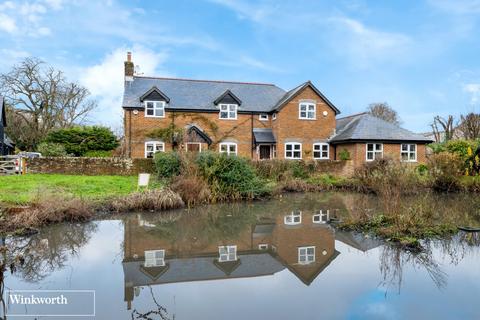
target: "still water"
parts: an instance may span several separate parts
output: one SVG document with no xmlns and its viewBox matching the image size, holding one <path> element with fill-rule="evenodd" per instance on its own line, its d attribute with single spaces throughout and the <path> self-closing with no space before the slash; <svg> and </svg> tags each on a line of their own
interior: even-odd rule
<svg viewBox="0 0 480 320">
<path fill-rule="evenodd" d="M 50 290 L 95 290 L 95 319 L 480 319 L 480 235 L 462 232 L 451 239 L 423 243 L 426 249 L 422 254 L 409 253 L 373 238 L 337 230 L 328 222 L 333 218 L 342 219 L 359 208 L 370 211 L 381 210 L 377 199 L 371 196 L 341 193 L 289 195 L 277 200 L 258 202 L 214 205 L 159 214 L 149 213 L 135 213 L 82 224 L 52 226 L 31 237 L 6 239 L 11 254 L 22 254 L 25 260 L 13 273 L 5 272 L 5 291 L 33 289 Z M 463 223 L 480 225 L 479 199 L 458 195 L 427 199 L 445 215 L 453 216 Z M 70 319 L 66 317 L 36 317 L 40 319 Z M 24 313 L 33 314 L 33 309 L 25 308 Z"/>
</svg>

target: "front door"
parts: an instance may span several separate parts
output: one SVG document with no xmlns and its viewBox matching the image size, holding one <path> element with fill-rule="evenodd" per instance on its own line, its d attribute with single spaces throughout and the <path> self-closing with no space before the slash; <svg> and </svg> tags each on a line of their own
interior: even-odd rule
<svg viewBox="0 0 480 320">
<path fill-rule="evenodd" d="M 271 146 L 267 145 L 260 145 L 259 148 L 259 156 L 260 160 L 266 159 L 270 159 L 271 157 Z"/>
<path fill-rule="evenodd" d="M 201 150 L 201 144 L 199 143 L 188 143 L 186 144 L 187 148 L 186 148 L 188 152 L 200 152 Z"/>
</svg>

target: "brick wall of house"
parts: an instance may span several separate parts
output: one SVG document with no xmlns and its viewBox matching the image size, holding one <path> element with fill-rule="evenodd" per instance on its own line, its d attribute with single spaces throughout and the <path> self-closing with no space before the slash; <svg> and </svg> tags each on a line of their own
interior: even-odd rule
<svg viewBox="0 0 480 320">
<path fill-rule="evenodd" d="M 277 115 L 277 119 L 273 121 L 273 130 L 277 140 L 277 158 L 283 159 L 285 155 L 285 142 L 298 142 L 302 143 L 302 159 L 313 159 L 313 143 L 318 142 L 324 142 L 333 135 L 336 125 L 335 112 L 309 87 L 307 87 L 282 108 Z M 299 104 L 301 100 L 314 100 L 316 103 L 316 120 L 299 120 Z M 330 151 L 331 159 L 333 155 L 333 147 Z M 328 112 L 327 116 L 322 115 L 324 111 Z"/>
<path fill-rule="evenodd" d="M 337 145 L 336 151 L 336 155 L 337 159 L 341 159 L 339 157 L 340 152 L 345 149 L 350 152 L 351 159 L 353 162 L 354 166 L 359 166 L 366 162 L 366 143 L 356 143 L 354 144 L 345 144 Z M 400 155 L 401 143 L 394 144 L 390 143 L 391 144 L 383 143 L 383 153 L 385 157 L 388 157 L 396 160 L 400 160 Z M 411 164 L 418 164 L 427 162 L 426 153 L 426 148 L 425 144 L 417 144 L 417 161 Z"/>
<path fill-rule="evenodd" d="M 145 155 L 145 142 L 159 139 L 149 138 L 148 134 L 154 130 L 160 128 L 166 128 L 174 121 L 176 127 L 183 128 L 189 124 L 195 124 L 204 131 L 211 138 L 213 142 L 209 148 L 218 152 L 220 142 L 233 142 L 237 143 L 237 151 L 239 156 L 251 157 L 252 147 L 252 123 L 254 128 L 268 128 L 270 125 L 270 121 L 259 121 L 259 114 L 238 114 L 236 120 L 231 120 L 219 119 L 219 112 L 213 112 L 209 113 L 205 112 L 200 113 L 188 112 L 178 112 L 166 111 L 165 118 L 152 118 L 144 116 L 144 111 L 139 110 L 137 114 L 129 110 L 125 110 L 125 134 L 128 152 L 129 143 L 131 143 L 131 158 L 143 158 Z M 166 142 L 165 147 L 166 151 L 171 150 L 171 144 Z M 203 143 L 202 150 L 205 150 L 209 146 Z"/>
</svg>

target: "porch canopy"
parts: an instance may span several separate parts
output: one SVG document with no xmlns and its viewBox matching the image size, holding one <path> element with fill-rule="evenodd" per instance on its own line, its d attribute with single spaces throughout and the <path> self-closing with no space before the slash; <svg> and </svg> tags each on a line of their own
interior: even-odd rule
<svg viewBox="0 0 480 320">
<path fill-rule="evenodd" d="M 253 131 L 254 138 L 255 144 L 276 144 L 276 140 L 274 135 L 272 131 L 272 129 L 262 128 L 254 128 Z"/>
</svg>

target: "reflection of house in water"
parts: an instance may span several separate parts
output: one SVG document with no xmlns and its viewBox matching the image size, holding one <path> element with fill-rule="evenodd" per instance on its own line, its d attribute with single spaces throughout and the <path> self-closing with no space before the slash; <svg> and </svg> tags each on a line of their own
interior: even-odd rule
<svg viewBox="0 0 480 320">
<path fill-rule="evenodd" d="M 339 253 L 335 248 L 335 238 L 334 231 L 327 223 L 327 212 L 305 212 L 295 211 L 285 216 L 281 215 L 261 220 L 254 225 L 245 224 L 235 237 L 221 236 L 214 236 L 208 232 L 208 227 L 199 223 L 202 217 L 194 217 L 197 224 L 186 230 L 179 230 L 174 227 L 185 228 L 185 221 L 179 221 L 167 227 L 163 227 L 152 222 L 144 222 L 140 216 L 129 218 L 125 223 L 124 255 L 123 266 L 125 279 L 125 299 L 129 308 L 140 286 L 206 280 L 224 279 L 272 275 L 286 268 L 308 286 L 329 264 Z"/>
</svg>

